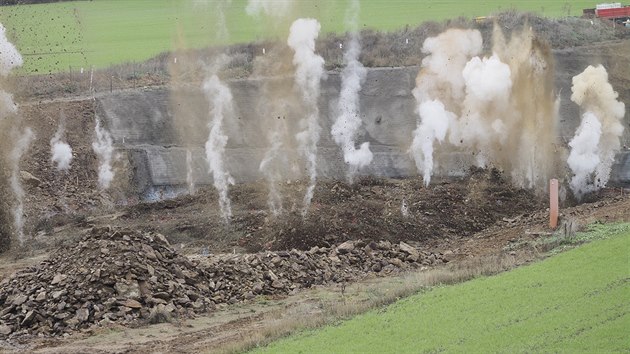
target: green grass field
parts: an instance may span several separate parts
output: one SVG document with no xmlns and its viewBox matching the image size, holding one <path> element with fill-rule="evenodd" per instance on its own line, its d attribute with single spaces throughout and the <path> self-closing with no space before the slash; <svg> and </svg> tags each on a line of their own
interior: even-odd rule
<svg viewBox="0 0 630 354">
<path fill-rule="evenodd" d="M 216 39 L 217 20 L 215 0 L 94 0 L 44 4 L 0 7 L 0 21 L 8 30 L 8 35 L 26 59 L 21 73 L 48 73 L 93 66 L 102 67 L 129 61 L 141 61 L 179 46 L 186 48 L 198 48 L 227 41 Z M 427 0 L 363 0 L 361 4 L 360 27 L 387 30 L 397 29 L 407 25 L 414 26 L 428 20 L 440 20 L 461 16 L 469 17 L 484 16 L 499 10 L 514 8 L 530 11 L 552 17 L 581 14 L 581 8 L 594 7 L 594 1 L 496 0 L 480 1 L 456 0 L 433 1 Z M 288 24 L 251 18 L 245 12 L 246 0 L 233 0 L 226 12 L 226 21 L 230 36 L 226 43 L 239 43 L 279 36 L 287 31 Z M 335 1 L 331 0 L 305 1 L 298 0 L 291 18 L 314 17 L 320 21 L 324 32 L 344 32 L 344 18 L 348 0 Z"/>
<path fill-rule="evenodd" d="M 498 352 L 518 353 L 523 352 L 606 352 L 630 352 L 630 223 L 608 229 L 601 228 L 582 239 L 599 238 L 608 233 L 607 239 L 596 241 L 547 259 L 541 262 L 492 277 L 481 278 L 457 285 L 436 288 L 400 301 L 384 309 L 372 311 L 348 321 L 316 331 L 309 331 L 274 343 L 258 352 L 269 353 L 388 353 L 467 352 L 479 353 Z"/>
</svg>

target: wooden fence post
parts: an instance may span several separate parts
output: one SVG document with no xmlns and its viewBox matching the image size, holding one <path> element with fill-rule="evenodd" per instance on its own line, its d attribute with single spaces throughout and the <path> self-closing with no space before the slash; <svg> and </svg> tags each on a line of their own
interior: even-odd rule
<svg viewBox="0 0 630 354">
<path fill-rule="evenodd" d="M 550 192 L 550 202 L 549 206 L 550 214 L 550 219 L 549 224 L 551 229 L 555 229 L 557 227 L 559 211 L 558 188 L 558 179 L 551 179 L 549 184 Z"/>
</svg>

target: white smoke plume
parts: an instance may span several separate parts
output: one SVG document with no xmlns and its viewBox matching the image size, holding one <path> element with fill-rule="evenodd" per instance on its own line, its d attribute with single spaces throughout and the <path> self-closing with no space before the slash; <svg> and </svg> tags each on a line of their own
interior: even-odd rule
<svg viewBox="0 0 630 354">
<path fill-rule="evenodd" d="M 186 159 L 187 175 L 187 179 L 186 177 L 189 193 L 190 194 L 194 194 L 195 190 L 195 185 L 193 173 L 193 164 L 192 153 L 190 149 L 186 149 Z"/>
<path fill-rule="evenodd" d="M 317 179 L 317 144 L 320 138 L 321 128 L 319 124 L 319 115 L 318 102 L 321 80 L 324 75 L 324 59 L 315 53 L 315 43 L 321 27 L 318 21 L 314 19 L 297 19 L 291 26 L 287 43 L 294 51 L 293 63 L 296 68 L 295 81 L 301 93 L 306 115 L 300 122 L 301 131 L 296 136 L 299 152 L 306 161 L 306 168 L 310 179 L 304 199 L 304 204 L 302 214 L 306 215 L 311 203 Z"/>
<path fill-rule="evenodd" d="M 442 151 L 460 151 L 474 154 L 476 166 L 484 167 L 493 166 L 511 174 L 512 182 L 520 187 L 535 188 L 540 192 L 545 191 L 548 180 L 558 169 L 556 138 L 559 105 L 553 85 L 553 59 L 547 46 L 537 41 L 530 27 L 526 25 L 520 30 L 512 30 L 510 41 L 506 41 L 500 27 L 494 26 L 492 56 L 480 58 L 483 45 L 480 31 L 451 29 L 435 37 L 428 38 L 423 45 L 423 51 L 429 55 L 423 60 L 413 93 L 418 105 L 419 120 L 410 150 L 427 186 L 434 171 L 434 151 L 438 142 Z"/>
<path fill-rule="evenodd" d="M 73 157 L 72 153 L 72 149 L 68 143 L 61 141 L 51 141 L 51 162 L 55 163 L 57 171 L 65 171 L 69 170 L 71 162 Z"/>
<path fill-rule="evenodd" d="M 413 138 L 412 145 L 410 150 L 415 160 L 417 169 L 423 174 L 423 179 L 425 186 L 429 185 L 434 165 L 433 159 L 434 141 L 441 142 L 445 139 L 448 128 L 456 121 L 456 115 L 446 110 L 442 102 L 437 100 L 425 101 L 418 106 L 418 113 L 421 118 L 421 123 L 413 133 Z"/>
<path fill-rule="evenodd" d="M 209 169 L 213 176 L 213 183 L 219 194 L 219 201 L 221 213 L 225 222 L 228 222 L 232 215 L 231 204 L 228 193 L 230 185 L 234 185 L 234 180 L 225 166 L 225 148 L 227 144 L 228 138 L 223 129 L 224 120 L 229 119 L 233 119 L 234 114 L 232 93 L 230 89 L 225 83 L 221 81 L 217 75 L 218 70 L 230 59 L 226 56 L 220 56 L 212 69 L 209 70 L 209 74 L 203 84 L 203 90 L 209 103 L 210 122 L 208 124 L 210 131 L 208 139 L 205 145 L 206 155 L 207 161 L 209 165 Z"/>
<path fill-rule="evenodd" d="M 567 160 L 569 166 L 574 175 L 570 183 L 571 188 L 576 196 L 580 197 L 585 193 L 598 189 L 599 185 L 594 183 L 594 174 L 601 161 L 598 151 L 598 147 L 602 132 L 602 126 L 596 115 L 590 112 L 586 112 L 583 116 L 575 135 L 569 144 L 571 151 Z"/>
<path fill-rule="evenodd" d="M 250 16 L 256 17 L 262 14 L 273 17 L 277 18 L 281 18 L 288 15 L 293 5 L 294 0 L 248 0 L 246 8 L 246 13 Z"/>
<path fill-rule="evenodd" d="M 486 167 L 487 163 L 495 160 L 495 147 L 504 144 L 507 137 L 503 120 L 507 114 L 512 84 L 510 67 L 499 59 L 497 55 L 493 55 L 489 58 L 474 57 L 467 63 L 462 72 L 465 83 L 465 90 L 466 94 L 463 104 L 462 115 L 458 121 L 458 125 L 454 126 L 451 136 L 451 142 L 456 145 L 462 145 L 477 151 L 476 159 L 477 166 Z"/>
<path fill-rule="evenodd" d="M 101 127 L 99 119 L 95 119 L 95 138 L 92 144 L 93 151 L 95 152 L 99 160 L 98 179 L 99 187 L 103 190 L 108 189 L 115 175 L 115 174 L 112 168 L 114 147 L 113 149 L 113 140 L 109 132 L 105 128 Z"/>
<path fill-rule="evenodd" d="M 21 56 L 15 46 L 10 42 L 8 40 L 6 36 L 6 31 L 3 25 L 0 23 L 0 76 L 6 77 L 9 74 L 11 70 L 20 66 L 23 64 L 23 60 Z"/>
<path fill-rule="evenodd" d="M 480 32 L 475 30 L 469 30 L 451 29 L 435 37 L 426 38 L 421 51 L 429 55 L 422 60 L 422 68 L 416 80 L 416 88 L 412 91 L 418 105 L 416 109 L 419 117 L 417 129 L 413 133 L 413 139 L 410 151 L 418 169 L 422 173 L 425 185 L 429 184 L 434 169 L 433 155 L 435 142 L 442 142 L 445 138 L 450 126 L 454 124 L 461 110 L 460 103 L 464 99 L 465 91 L 465 83 L 462 74 L 466 64 L 472 57 L 479 54 L 482 49 L 482 38 Z"/>
<path fill-rule="evenodd" d="M 422 60 L 421 69 L 416 81 L 416 87 L 413 94 L 420 103 L 426 100 L 439 99 L 446 107 L 455 106 L 464 99 L 464 92 L 465 84 L 462 74 L 465 65 L 471 58 L 480 54 L 482 50 L 482 38 L 480 32 L 476 30 L 450 29 L 435 37 L 427 38 L 423 44 L 422 52 L 429 55 Z"/>
<path fill-rule="evenodd" d="M 367 69 L 358 61 L 361 50 L 360 39 L 357 30 L 357 19 L 359 11 L 359 0 L 353 0 L 348 10 L 349 18 L 348 25 L 351 29 L 350 40 L 344 53 L 344 60 L 345 66 L 341 74 L 342 80 L 340 96 L 337 107 L 338 115 L 331 129 L 331 133 L 335 141 L 341 148 L 344 156 L 344 160 L 350 167 L 348 174 L 350 181 L 358 170 L 370 164 L 374 156 L 369 148 L 369 142 L 362 143 L 358 150 L 355 145 L 355 141 L 362 124 L 359 109 L 359 93 L 367 75 Z"/>
<path fill-rule="evenodd" d="M 11 71 L 23 64 L 23 60 L 16 48 L 11 42 L 9 42 L 6 36 L 6 31 L 2 24 L 0 24 L 0 77 L 7 77 Z M 12 95 L 5 91 L 0 86 L 0 119 L 2 119 L 17 112 L 17 106 L 13 101 Z"/>
<path fill-rule="evenodd" d="M 465 83 L 467 95 L 476 102 L 492 102 L 499 99 L 505 102 L 512 86 L 511 77 L 511 72 L 509 66 L 501 61 L 496 54 L 489 58 L 485 58 L 474 57 L 467 63 L 462 72 Z"/>
<path fill-rule="evenodd" d="M 586 193 L 595 191 L 605 186 L 608 182 L 615 155 L 620 149 L 620 139 L 624 129 L 622 122 L 625 112 L 625 104 L 617 100 L 618 95 L 608 81 L 608 74 L 605 68 L 600 65 L 596 67 L 589 66 L 580 74 L 574 77 L 572 81 L 572 93 L 571 100 L 580 106 L 584 112 L 581 123 L 569 145 L 571 149 L 567 162 L 574 176 L 569 184 L 576 198 L 580 198 Z"/>
<path fill-rule="evenodd" d="M 21 246 L 23 244 L 24 232 L 23 210 L 25 193 L 21 185 L 20 160 L 29 147 L 34 137 L 32 130 L 27 128 L 21 132 L 18 127 L 21 121 L 12 118 L 16 118 L 17 106 L 14 102 L 11 94 L 7 92 L 0 85 L 0 139 L 0 144 L 7 151 L 0 151 L 0 168 L 4 167 L 3 163 L 7 162 L 10 173 L 9 181 L 0 180 L 0 193 L 4 192 L 6 184 L 10 189 L 14 198 L 13 203 L 7 203 L 13 215 L 14 230 Z M 12 70 L 23 64 L 23 59 L 13 44 L 8 41 L 5 28 L 0 23 L 0 78 L 7 77 Z M 5 225 L 0 225 L 2 229 L 6 230 Z M 2 198 L 9 197 L 2 194 Z M 5 213 L 4 209 L 1 214 Z"/>
<path fill-rule="evenodd" d="M 22 245 L 24 240 L 24 225 L 23 214 L 24 202 L 23 202 L 25 194 L 21 184 L 21 175 L 19 165 L 23 155 L 29 148 L 31 143 L 34 138 L 34 134 L 30 128 L 26 128 L 23 132 L 18 133 L 19 136 L 14 146 L 9 155 L 9 158 L 12 168 L 10 180 L 10 185 L 15 197 L 15 203 L 12 210 L 14 218 L 14 222 L 16 231 L 20 245 Z"/>
<path fill-rule="evenodd" d="M 55 164 L 57 171 L 67 171 L 70 167 L 73 158 L 72 149 L 68 143 L 64 141 L 63 137 L 65 132 L 65 117 L 62 116 L 58 129 L 56 133 L 53 137 L 50 142 L 51 148 L 51 162 Z"/>
</svg>

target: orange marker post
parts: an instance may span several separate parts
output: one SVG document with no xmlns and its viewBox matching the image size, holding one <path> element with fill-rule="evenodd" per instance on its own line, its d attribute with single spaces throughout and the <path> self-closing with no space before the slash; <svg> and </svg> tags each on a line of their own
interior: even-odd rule
<svg viewBox="0 0 630 354">
<path fill-rule="evenodd" d="M 559 211 L 558 187 L 558 179 L 551 179 L 549 184 L 550 192 L 550 209 L 549 207 L 550 213 L 550 228 L 554 229 L 557 227 Z"/>
</svg>

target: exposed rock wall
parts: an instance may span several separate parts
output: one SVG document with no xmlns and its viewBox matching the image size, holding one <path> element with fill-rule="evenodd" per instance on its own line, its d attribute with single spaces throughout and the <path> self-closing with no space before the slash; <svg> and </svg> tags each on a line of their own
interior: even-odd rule
<svg viewBox="0 0 630 354">
<path fill-rule="evenodd" d="M 148 191 L 156 187 L 184 186 L 187 182 L 186 147 L 192 150 L 194 179 L 197 184 L 208 184 L 212 182 L 207 170 L 203 148 L 207 134 L 208 107 L 200 90 L 193 88 L 177 88 L 179 97 L 187 97 L 186 123 L 197 128 L 180 131 L 175 123 L 174 112 L 178 111 L 170 99 L 173 88 L 160 87 L 133 91 L 127 90 L 101 96 L 98 100 L 97 112 L 111 131 L 117 148 L 133 150 L 134 161 L 135 173 L 133 185 L 137 191 Z M 364 128 L 357 142 L 369 141 L 374 155 L 373 163 L 363 173 L 373 175 L 393 177 L 416 175 L 416 169 L 407 152 L 416 124 L 415 101 L 411 93 L 418 70 L 417 66 L 397 68 L 370 68 L 360 94 L 360 109 Z M 263 80 L 276 80 L 278 85 L 293 85 L 291 78 L 271 78 L 237 80 L 230 82 L 236 110 L 236 122 L 225 126 L 228 135 L 227 158 L 229 171 L 239 181 L 249 181 L 261 178 L 258 167 L 268 146 L 265 123 L 269 120 L 262 119 L 260 105 L 269 98 L 260 96 Z M 621 44 L 556 51 L 556 83 L 561 101 L 561 120 L 558 134 L 561 145 L 569 142 L 579 124 L 580 114 L 577 105 L 570 101 L 572 77 L 591 64 L 602 64 L 608 68 L 614 88 L 619 92 L 622 101 L 630 102 L 630 51 Z M 341 83 L 339 72 L 329 72 L 323 83 L 319 103 L 322 131 L 318 156 L 319 175 L 326 178 L 344 178 L 346 169 L 340 150 L 331 138 L 330 129 L 335 117 L 335 109 Z M 473 157 L 464 152 L 440 152 L 436 155 L 436 175 L 441 176 L 454 176 L 463 174 Z M 626 151 L 618 155 L 618 163 L 613 170 L 612 183 L 630 184 L 630 157 Z M 629 145 L 630 129 L 628 125 L 630 114 L 627 110 L 625 120 L 626 131 L 621 144 Z M 299 110 L 277 118 L 296 122 L 300 119 Z"/>
</svg>

